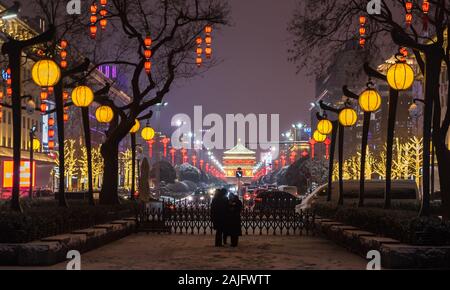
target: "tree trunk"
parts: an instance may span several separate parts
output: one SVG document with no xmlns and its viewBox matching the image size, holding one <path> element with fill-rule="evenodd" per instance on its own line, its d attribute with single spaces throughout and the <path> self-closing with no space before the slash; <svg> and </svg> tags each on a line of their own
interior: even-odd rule
<svg viewBox="0 0 450 290">
<path fill-rule="evenodd" d="M 332 191 L 334 164 L 334 160 L 336 148 L 336 142 L 339 123 L 338 121 L 335 121 L 331 123 L 333 123 L 333 127 L 331 139 L 330 150 L 329 164 L 328 181 L 327 196 L 327 200 L 329 203 L 332 199 Z"/>
<path fill-rule="evenodd" d="M 101 191 L 100 196 L 100 205 L 114 205 L 119 204 L 118 189 L 118 177 L 119 163 L 118 159 L 119 149 L 119 143 L 115 142 L 107 142 L 102 145 L 101 149 L 101 153 L 104 160 L 104 165 L 103 182 Z"/>
<path fill-rule="evenodd" d="M 367 147 L 368 143 L 368 138 L 370 126 L 371 113 L 369 112 L 365 112 L 364 115 L 363 133 L 362 138 L 361 159 L 360 168 L 360 182 L 359 203 L 359 207 L 363 207 L 364 205 L 365 187 L 365 175 Z"/>
<path fill-rule="evenodd" d="M 21 97 L 21 73 L 20 69 L 21 67 L 20 63 L 21 59 L 21 49 L 17 48 L 17 51 L 9 51 L 9 64 L 11 71 L 12 106 L 13 136 L 13 183 L 11 203 L 11 209 L 15 211 L 22 212 L 22 209 L 20 203 L 20 174 L 21 152 L 21 147 L 22 141 L 21 134 L 22 120 Z"/>
<path fill-rule="evenodd" d="M 58 199 L 60 207 L 68 207 L 68 206 L 65 194 L 65 170 L 64 147 L 64 113 L 63 90 L 62 83 L 61 81 L 54 87 L 55 100 L 56 114 L 57 120 L 58 142 L 59 164 L 59 188 Z"/>
<path fill-rule="evenodd" d="M 426 52 L 425 77 L 425 100 L 423 134 L 423 142 L 424 146 L 423 153 L 423 178 L 422 201 L 422 205 L 420 213 L 420 216 L 428 216 L 430 213 L 430 168 L 431 150 L 430 146 L 431 142 L 432 134 L 433 112 L 434 98 L 439 98 L 439 82 L 441 67 L 441 58 L 437 52 Z M 440 121 L 440 105 L 438 109 L 439 112 L 436 117 L 434 123 L 437 125 L 435 133 L 435 141 L 438 143 L 444 141 L 439 139 L 439 135 Z M 441 163 L 443 158 L 441 151 L 438 154 L 438 162 Z M 444 180 L 444 188 L 446 182 Z"/>
<path fill-rule="evenodd" d="M 344 190 L 343 171 L 343 154 L 344 136 L 344 132 L 345 128 L 340 123 L 339 125 L 339 198 L 338 205 L 343 205 L 344 203 Z"/>
<path fill-rule="evenodd" d="M 88 182 L 88 192 L 89 204 L 91 205 L 95 205 L 94 197 L 93 194 L 92 161 L 92 148 L 90 131 L 89 112 L 89 108 L 85 107 L 86 108 L 81 108 L 84 133 L 85 139 L 85 143 L 87 155 Z"/>
<path fill-rule="evenodd" d="M 132 174 L 131 179 L 132 177 L 131 184 L 131 189 L 130 194 L 131 200 L 134 200 L 135 196 L 135 190 L 136 170 L 136 135 L 135 133 L 131 133 L 130 135 L 131 139 L 131 147 L 132 155 Z"/>
<path fill-rule="evenodd" d="M 386 165 L 386 175 L 385 198 L 384 208 L 388 209 L 391 207 L 391 200 L 392 178 L 392 174 L 393 152 L 393 147 L 395 131 L 396 116 L 398 103 L 399 92 L 393 89 L 390 89 L 389 106 L 388 126 L 387 135 L 387 142 Z"/>
</svg>

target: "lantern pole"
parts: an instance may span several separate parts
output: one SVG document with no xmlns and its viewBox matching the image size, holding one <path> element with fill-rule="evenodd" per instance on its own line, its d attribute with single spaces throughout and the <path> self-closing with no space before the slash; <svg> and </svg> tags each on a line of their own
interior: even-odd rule
<svg viewBox="0 0 450 290">
<path fill-rule="evenodd" d="M 334 157 L 336 148 L 337 136 L 339 130 L 339 135 L 343 135 L 344 128 L 337 119 L 336 121 L 332 121 L 333 125 L 332 137 L 331 144 L 331 148 L 329 164 L 329 170 L 327 194 L 327 201 L 331 202 L 332 194 L 332 178 L 334 166 Z M 344 195 L 343 188 L 343 136 L 341 141 L 339 137 L 339 155 L 340 153 L 339 160 L 339 204 L 341 204 L 341 199 L 343 205 L 343 193 Z M 332 112 L 338 115 L 342 109 L 337 109 L 331 106 L 325 105 L 323 101 L 320 101 L 319 104 L 322 110 Z"/>
<path fill-rule="evenodd" d="M 392 177 L 393 150 L 393 146 L 395 133 L 395 125 L 399 94 L 397 90 L 390 88 L 389 95 L 389 110 L 388 121 L 386 157 L 386 175 L 385 198 L 385 202 L 384 207 L 388 210 L 391 206 Z M 370 67 L 368 63 L 364 63 L 364 69 L 366 73 L 369 77 L 373 77 L 381 80 L 387 82 L 387 76 L 382 74 Z"/>
<path fill-rule="evenodd" d="M 21 151 L 21 146 L 22 142 L 21 135 L 22 119 L 21 82 L 21 65 L 22 51 L 26 48 L 41 43 L 46 42 L 52 39 L 55 33 L 55 26 L 50 26 L 49 30 L 32 39 L 22 41 L 9 38 L 7 42 L 2 45 L 2 52 L 4 55 L 8 55 L 9 63 L 9 67 L 11 70 L 12 107 L 13 123 L 13 184 L 11 202 L 11 209 L 18 212 L 22 211 L 20 204 L 20 173 Z"/>
<path fill-rule="evenodd" d="M 368 138 L 371 120 L 371 112 L 364 112 L 363 130 L 361 150 L 360 171 L 360 185 L 359 198 L 359 202 L 358 207 L 364 207 L 365 187 L 365 170 L 368 141 Z M 344 95 L 350 98 L 357 100 L 359 99 L 359 96 L 349 90 L 347 86 L 343 86 L 343 91 Z"/>
<path fill-rule="evenodd" d="M 131 187 L 130 196 L 131 200 L 134 200 L 135 196 L 135 189 L 136 169 L 136 134 L 134 133 L 130 133 L 131 143 L 132 158 L 131 181 Z"/>
</svg>

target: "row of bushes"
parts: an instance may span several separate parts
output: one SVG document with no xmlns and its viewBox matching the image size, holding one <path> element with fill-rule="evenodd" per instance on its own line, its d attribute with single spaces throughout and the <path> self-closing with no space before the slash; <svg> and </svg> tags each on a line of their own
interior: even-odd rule
<svg viewBox="0 0 450 290">
<path fill-rule="evenodd" d="M 135 203 L 129 202 L 125 202 L 119 205 L 111 206 L 97 206 L 93 207 L 81 202 L 71 203 L 69 208 L 62 208 L 58 207 L 56 202 L 36 202 L 23 204 L 24 210 L 23 214 L 7 210 L 3 206 L 0 212 L 0 243 L 25 243 L 47 237 L 71 232 L 75 230 L 86 228 L 124 218 L 134 216 L 136 211 L 136 207 Z"/>
<path fill-rule="evenodd" d="M 437 246 L 440 245 L 450 245 L 450 222 L 445 222 L 437 217 L 417 217 L 417 212 L 406 210 L 387 210 L 380 208 L 361 208 L 347 205 L 339 207 L 332 203 L 319 202 L 314 205 L 315 211 L 318 216 L 331 219 L 372 232 L 378 235 L 392 238 L 408 244 Z"/>
</svg>

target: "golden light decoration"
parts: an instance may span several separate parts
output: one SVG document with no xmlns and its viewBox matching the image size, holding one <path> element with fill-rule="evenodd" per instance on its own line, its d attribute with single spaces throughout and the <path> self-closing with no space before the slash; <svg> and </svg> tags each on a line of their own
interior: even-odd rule
<svg viewBox="0 0 450 290">
<path fill-rule="evenodd" d="M 153 128 L 149 127 L 145 127 L 142 131 L 141 134 L 142 138 L 146 141 L 148 141 L 152 140 L 155 136 L 155 132 Z"/>
<path fill-rule="evenodd" d="M 72 100 L 75 106 L 80 107 L 87 107 L 92 104 L 92 103 L 94 99 L 94 94 L 92 90 L 89 87 L 85 86 L 77 86 L 72 92 Z"/>
<path fill-rule="evenodd" d="M 96 116 L 97 121 L 100 123 L 108 123 L 112 121 L 114 117 L 114 113 L 111 107 L 107 106 L 102 106 L 98 107 L 95 114 Z"/>
<path fill-rule="evenodd" d="M 324 143 L 327 138 L 327 136 L 322 134 L 317 130 L 316 130 L 313 135 L 313 139 L 318 143 Z"/>
<path fill-rule="evenodd" d="M 59 81 L 61 77 L 61 71 L 58 65 L 54 61 L 47 59 L 41 60 L 35 63 L 32 68 L 32 79 L 38 86 L 42 87 L 46 87 L 55 86 Z"/>
<path fill-rule="evenodd" d="M 140 128 L 140 124 L 139 120 L 136 119 L 135 122 L 135 124 L 130 131 L 130 133 L 134 134 L 138 132 Z"/>
<path fill-rule="evenodd" d="M 350 108 L 344 108 L 339 114 L 339 121 L 343 127 L 350 127 L 355 125 L 358 119 L 356 111 Z"/>
<path fill-rule="evenodd" d="M 317 130 L 320 134 L 325 135 L 327 135 L 331 133 L 333 129 L 333 125 L 332 122 L 326 119 L 322 120 L 320 120 L 317 126 Z"/>
<path fill-rule="evenodd" d="M 40 149 L 41 145 L 41 144 L 39 140 L 34 138 L 33 140 L 33 144 L 32 142 L 33 146 L 32 147 L 33 151 L 36 151 Z M 28 142 L 28 148 L 30 148 L 30 142 Z"/>
<path fill-rule="evenodd" d="M 389 69 L 387 73 L 387 80 L 390 87 L 398 91 L 407 90 L 413 85 L 414 81 L 414 72 L 411 66 L 405 62 L 399 62 L 392 65 Z"/>
<path fill-rule="evenodd" d="M 381 106 L 382 100 L 380 95 L 376 90 L 372 88 L 368 88 L 360 95 L 359 100 L 359 104 L 362 110 L 366 112 L 374 112 L 378 110 Z"/>
</svg>

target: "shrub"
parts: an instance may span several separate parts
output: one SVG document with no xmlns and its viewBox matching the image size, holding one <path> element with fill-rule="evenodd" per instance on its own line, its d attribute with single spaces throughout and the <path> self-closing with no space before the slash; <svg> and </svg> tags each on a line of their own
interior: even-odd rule
<svg viewBox="0 0 450 290">
<path fill-rule="evenodd" d="M 69 208 L 62 208 L 58 207 L 56 202 L 52 201 L 34 201 L 23 203 L 24 213 L 13 212 L 3 206 L 0 207 L 0 243 L 24 243 L 41 239 L 45 237 L 67 233 L 77 230 L 91 227 L 95 225 L 106 223 L 123 218 L 135 216 L 135 204 L 131 202 L 127 202 L 116 206 L 89 206 L 81 202 L 72 203 Z"/>
<path fill-rule="evenodd" d="M 430 245 L 434 246 L 441 245 L 450 245 L 450 222 L 444 222 L 436 217 L 417 217 L 417 212 L 413 211 L 395 209 L 391 210 L 387 210 L 380 208 L 360 208 L 348 205 L 340 207 L 332 204 L 320 202 L 314 205 L 315 212 L 320 216 L 324 218 L 328 218 L 375 233 L 375 234 L 399 240 L 404 243 L 419 245 Z"/>
</svg>

